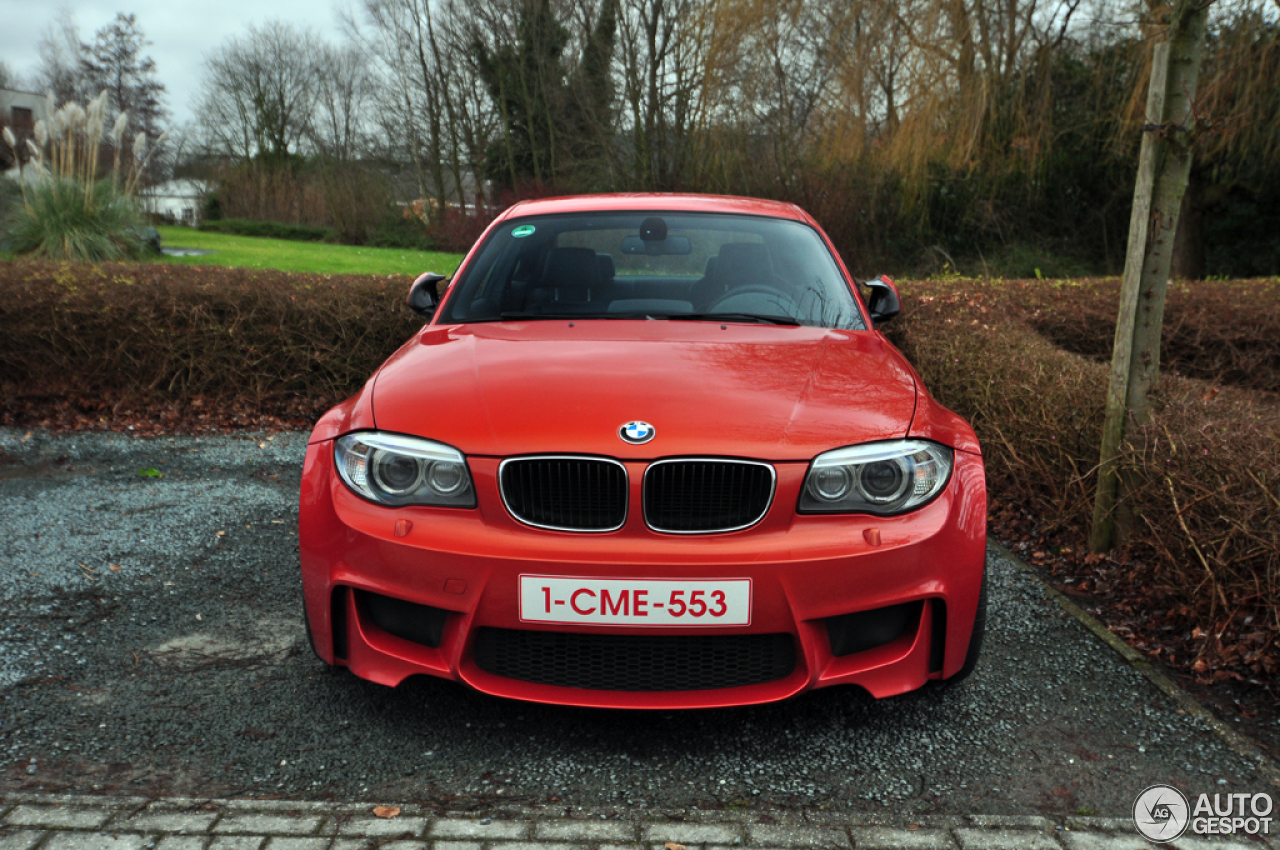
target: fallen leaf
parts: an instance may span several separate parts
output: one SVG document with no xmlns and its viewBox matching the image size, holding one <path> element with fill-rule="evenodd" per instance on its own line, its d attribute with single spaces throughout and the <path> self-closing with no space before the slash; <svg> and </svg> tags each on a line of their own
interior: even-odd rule
<svg viewBox="0 0 1280 850">
<path fill-rule="evenodd" d="M 679 843 L 673 842 L 668 842 L 664 844 L 664 850 L 686 850 L 685 845 Z"/>
<path fill-rule="evenodd" d="M 109 569 L 114 572 L 119 572 L 122 568 L 118 565 L 113 564 L 109 565 Z"/>
<path fill-rule="evenodd" d="M 389 819 L 394 818 L 400 815 L 401 811 L 400 807 L 390 806 L 377 806 L 372 809 L 373 814 L 378 818 Z"/>
</svg>

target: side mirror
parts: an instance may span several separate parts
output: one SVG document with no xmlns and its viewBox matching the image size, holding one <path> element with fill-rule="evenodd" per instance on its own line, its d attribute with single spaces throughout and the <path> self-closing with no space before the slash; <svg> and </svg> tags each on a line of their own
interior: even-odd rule
<svg viewBox="0 0 1280 850">
<path fill-rule="evenodd" d="M 901 309 L 900 297 L 894 281 L 886 275 L 882 275 L 878 278 L 864 283 L 870 290 L 867 302 L 873 322 L 879 324 L 887 321 L 898 315 Z"/>
<path fill-rule="evenodd" d="M 446 280 L 445 276 L 430 272 L 426 272 L 415 279 L 409 291 L 406 303 L 413 312 L 424 317 L 432 317 L 439 303 L 439 297 L 437 293 L 437 283 Z"/>
</svg>

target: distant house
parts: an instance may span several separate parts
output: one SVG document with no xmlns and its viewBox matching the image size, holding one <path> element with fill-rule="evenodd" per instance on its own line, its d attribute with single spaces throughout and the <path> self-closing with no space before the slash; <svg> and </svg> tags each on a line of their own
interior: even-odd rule
<svg viewBox="0 0 1280 850">
<path fill-rule="evenodd" d="M 163 182 L 142 190 L 139 194 L 145 212 L 164 217 L 168 222 L 185 224 L 193 227 L 199 224 L 201 208 L 209 190 L 205 183 L 184 179 L 175 179 Z"/>
<path fill-rule="evenodd" d="M 0 89 L 0 127 L 7 127 L 12 131 L 21 147 L 25 145 L 25 141 L 33 137 L 35 122 L 49 118 L 51 103 L 48 95 L 5 89 Z M 6 169 L 14 165 L 13 153 L 6 144 L 0 143 L 0 170 Z"/>
</svg>

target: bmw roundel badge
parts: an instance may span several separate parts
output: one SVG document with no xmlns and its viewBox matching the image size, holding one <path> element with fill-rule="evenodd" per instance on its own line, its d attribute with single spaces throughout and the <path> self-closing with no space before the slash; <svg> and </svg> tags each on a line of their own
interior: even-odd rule
<svg viewBox="0 0 1280 850">
<path fill-rule="evenodd" d="M 628 443 L 637 445 L 646 443 L 653 439 L 656 434 L 656 429 L 647 422 L 639 421 L 634 421 L 624 424 L 619 430 L 619 435 L 621 439 Z"/>
</svg>

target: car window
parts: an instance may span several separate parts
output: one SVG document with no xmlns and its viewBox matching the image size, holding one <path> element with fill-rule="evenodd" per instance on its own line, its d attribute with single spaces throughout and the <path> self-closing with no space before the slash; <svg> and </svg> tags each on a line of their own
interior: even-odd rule
<svg viewBox="0 0 1280 850">
<path fill-rule="evenodd" d="M 820 234 L 805 223 L 761 216 L 640 212 L 632 213 L 593 213 L 517 218 L 504 222 L 490 233 L 474 260 L 456 281 L 439 319 L 443 324 L 566 316 L 604 319 L 642 317 L 658 319 L 703 318 L 774 321 L 832 328 L 862 329 L 866 326 L 845 279 Z"/>
</svg>

